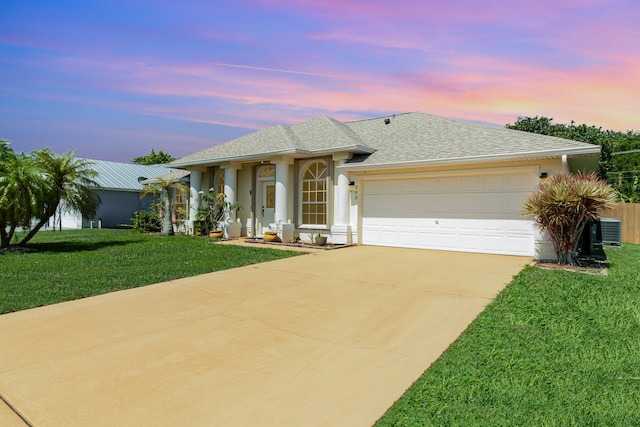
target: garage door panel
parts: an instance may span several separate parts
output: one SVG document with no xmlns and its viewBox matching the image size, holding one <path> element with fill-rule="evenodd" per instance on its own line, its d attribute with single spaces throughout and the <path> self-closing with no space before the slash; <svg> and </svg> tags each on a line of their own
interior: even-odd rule
<svg viewBox="0 0 640 427">
<path fill-rule="evenodd" d="M 485 252 L 494 253 L 502 253 L 506 250 L 504 238 L 501 234 L 490 234 L 483 237 L 483 244 L 482 248 L 483 248 Z"/>
<path fill-rule="evenodd" d="M 533 236 L 509 236 L 506 238 L 507 246 L 507 251 L 512 254 L 519 255 L 532 255 L 531 249 L 535 244 Z"/>
<path fill-rule="evenodd" d="M 442 232 L 437 234 L 437 248 L 444 250 L 456 250 L 458 246 L 458 238 L 457 234 L 444 232 Z"/>
<path fill-rule="evenodd" d="M 520 255 L 534 255 L 534 232 L 531 221 L 522 216 L 522 202 L 537 186 L 537 176 L 532 173 L 515 173 L 497 174 L 410 179 L 383 181 L 363 181 L 362 243 L 366 244 Z"/>
<path fill-rule="evenodd" d="M 508 234 L 525 235 L 534 235 L 534 230 L 531 221 L 524 220 L 520 219 L 521 220 L 514 220 L 506 221 L 506 231 Z"/>
<path fill-rule="evenodd" d="M 482 228 L 486 233 L 491 234 L 499 234 L 497 235 L 503 234 L 506 230 L 506 221 L 499 219 L 486 219 L 482 221 Z"/>
<path fill-rule="evenodd" d="M 482 247 L 482 237 L 478 234 L 473 234 L 459 233 L 459 248 L 462 250 L 469 251 L 474 250 L 477 248 Z"/>
<path fill-rule="evenodd" d="M 437 234 L 432 230 L 423 230 L 416 233 L 417 243 L 416 247 L 428 249 L 436 248 L 437 244 Z"/>
</svg>

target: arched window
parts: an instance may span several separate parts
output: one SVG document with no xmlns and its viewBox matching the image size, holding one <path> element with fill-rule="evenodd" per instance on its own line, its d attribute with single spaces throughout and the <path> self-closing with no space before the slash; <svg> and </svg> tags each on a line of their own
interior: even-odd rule
<svg viewBox="0 0 640 427">
<path fill-rule="evenodd" d="M 275 169 L 273 165 L 268 165 L 260 167 L 259 176 L 260 177 L 262 178 L 267 177 L 271 177 L 275 176 Z"/>
<path fill-rule="evenodd" d="M 306 164 L 301 173 L 301 221 L 302 225 L 327 225 L 327 208 L 328 174 L 326 161 L 317 160 Z"/>
</svg>

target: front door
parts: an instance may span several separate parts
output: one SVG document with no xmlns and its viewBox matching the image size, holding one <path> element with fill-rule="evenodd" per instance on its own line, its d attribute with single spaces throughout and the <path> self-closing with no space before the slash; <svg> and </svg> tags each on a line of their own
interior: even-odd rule
<svg viewBox="0 0 640 427">
<path fill-rule="evenodd" d="M 256 220 L 256 235 L 260 237 L 263 236 L 265 231 L 269 231 L 269 224 L 275 223 L 275 169 L 274 165 L 267 164 L 261 166 L 257 169 L 256 184 L 256 194 L 254 208 L 254 216 Z"/>
<path fill-rule="evenodd" d="M 264 232 L 269 230 L 269 224 L 274 223 L 275 219 L 274 212 L 275 214 L 275 183 L 272 181 L 266 181 L 261 183 L 261 201 L 260 207 L 261 209 L 259 213 L 261 222 L 260 229 L 260 234 L 264 235 Z"/>
</svg>

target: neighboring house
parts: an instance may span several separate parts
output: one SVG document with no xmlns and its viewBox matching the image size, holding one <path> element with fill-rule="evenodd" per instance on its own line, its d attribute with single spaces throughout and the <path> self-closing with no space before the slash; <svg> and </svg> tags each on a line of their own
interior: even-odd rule
<svg viewBox="0 0 640 427">
<path fill-rule="evenodd" d="M 189 208 L 189 203 L 188 192 L 186 187 L 190 180 L 190 172 L 185 170 L 173 170 L 158 176 L 141 181 L 141 185 L 145 186 L 158 183 L 162 181 L 173 183 L 185 183 L 184 187 L 172 186 L 169 196 L 171 202 L 172 211 L 171 213 L 174 232 L 186 232 L 185 222 L 187 213 Z"/>
<path fill-rule="evenodd" d="M 133 212 L 149 208 L 158 199 L 152 195 L 140 198 L 143 187 L 142 181 L 152 177 L 167 173 L 170 169 L 162 165 L 154 165 L 150 166 L 97 160 L 90 160 L 93 164 L 93 168 L 97 173 L 95 180 L 100 187 L 94 190 L 100 197 L 102 201 L 94 218 L 83 218 L 79 212 L 65 212 L 63 207 L 57 216 L 51 219 L 49 225 L 58 228 L 61 224 L 63 229 L 74 229 L 95 227 L 114 228 L 122 224 L 132 224 Z"/>
<path fill-rule="evenodd" d="M 345 123 L 323 116 L 292 126 L 277 125 L 176 160 L 169 166 L 190 170 L 191 201 L 190 220 L 195 218 L 198 192 L 212 188 L 227 195 L 229 202 L 238 201 L 243 207 L 230 233 L 259 236 L 269 229 L 277 229 L 285 241 L 297 234 L 305 239 L 318 230 L 333 242 L 545 257 L 554 258 L 552 246 L 534 229 L 532 220 L 522 216 L 522 202 L 547 175 L 564 170 L 597 170 L 600 146 L 563 139 L 456 120 L 416 112 Z"/>
</svg>

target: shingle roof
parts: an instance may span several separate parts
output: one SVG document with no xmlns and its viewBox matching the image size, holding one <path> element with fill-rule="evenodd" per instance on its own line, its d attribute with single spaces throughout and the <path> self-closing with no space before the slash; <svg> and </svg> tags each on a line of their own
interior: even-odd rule
<svg viewBox="0 0 640 427">
<path fill-rule="evenodd" d="M 242 137 L 237 138 L 220 145 L 209 148 L 178 159 L 169 165 L 174 166 L 179 166 L 203 163 L 209 161 L 241 160 L 247 158 L 265 157 L 283 154 L 292 154 L 309 155 L 334 151 L 372 152 L 365 147 L 357 135 L 344 124 L 326 116 L 321 116 L 314 119 L 289 127 L 282 125 L 273 126 Z"/>
<path fill-rule="evenodd" d="M 472 159 L 490 159 L 495 160 L 503 158 L 514 159 L 520 157 L 559 155 L 567 153 L 598 153 L 601 147 L 594 145 L 560 138 L 496 127 L 415 112 L 388 117 L 390 123 L 386 124 L 384 118 L 372 119 L 346 123 L 363 140 L 376 151 L 364 160 L 358 161 L 358 167 L 443 161 L 447 160 L 461 162 Z"/>
<path fill-rule="evenodd" d="M 95 180 L 103 189 L 127 191 L 138 191 L 142 190 L 141 178 L 147 179 L 167 173 L 170 169 L 161 165 L 144 165 L 124 163 L 87 159 L 93 163 L 92 167 L 98 174 Z"/>
<path fill-rule="evenodd" d="M 376 167 L 445 161 L 464 163 L 473 159 L 512 159 L 536 156 L 558 156 L 564 154 L 591 154 L 600 152 L 598 146 L 564 139 L 441 117 L 417 112 L 394 116 L 343 123 L 324 115 L 290 127 L 281 125 L 273 126 L 190 155 L 174 161 L 171 166 L 185 166 L 226 161 L 239 161 L 281 154 L 302 155 L 326 154 L 332 152 L 347 151 L 357 154 L 367 154 L 345 166 L 355 168 Z"/>
</svg>

